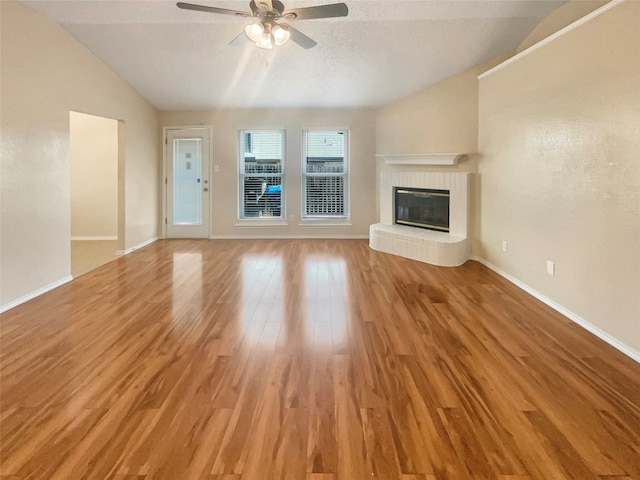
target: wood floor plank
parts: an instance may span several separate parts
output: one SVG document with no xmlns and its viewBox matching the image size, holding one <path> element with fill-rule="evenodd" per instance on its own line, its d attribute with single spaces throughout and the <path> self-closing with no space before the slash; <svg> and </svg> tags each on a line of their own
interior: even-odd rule
<svg viewBox="0 0 640 480">
<path fill-rule="evenodd" d="M 337 476 L 333 474 L 317 473 L 308 473 L 306 476 L 306 480 L 336 480 Z"/>
<path fill-rule="evenodd" d="M 239 389 L 237 400 L 234 405 L 233 412 L 220 447 L 215 453 L 216 459 L 211 474 L 218 474 L 242 473 L 248 452 L 252 448 L 251 439 L 254 413 L 262 392 L 268 365 L 267 360 L 269 356 L 261 352 L 252 355 L 245 365 L 246 369 L 241 381 L 235 388 Z M 233 373 L 237 375 L 238 371 Z"/>
<path fill-rule="evenodd" d="M 402 475 L 401 480 L 438 480 L 438 479 L 435 475 L 417 474 L 406 474 Z"/>
<path fill-rule="evenodd" d="M 640 366 L 476 261 L 453 268 L 438 267 L 370 250 L 365 240 L 162 240 L 113 261 L 0 316 L 0 480 L 144 480 L 366 480 L 640 480 Z"/>
<path fill-rule="evenodd" d="M 536 434 L 545 448 L 549 457 L 555 465 L 562 468 L 562 478 L 587 480 L 596 479 L 597 475 L 590 469 L 586 462 L 582 459 L 573 446 L 546 416 L 539 412 L 524 412 L 527 418 L 534 428 Z"/>
<path fill-rule="evenodd" d="M 338 460 L 338 478 L 363 478 L 367 476 L 365 463 L 366 453 L 360 406 L 353 388 L 353 370 L 354 366 L 349 356 L 336 355 L 334 359 L 334 382 L 336 429 Z"/>
<path fill-rule="evenodd" d="M 367 472 L 371 472 L 371 477 L 376 478 L 399 478 L 401 474 L 400 464 L 393 440 L 391 429 L 389 422 L 389 416 L 387 411 L 383 409 L 362 409 L 361 412 L 364 434 L 366 451 L 366 462 Z"/>
</svg>

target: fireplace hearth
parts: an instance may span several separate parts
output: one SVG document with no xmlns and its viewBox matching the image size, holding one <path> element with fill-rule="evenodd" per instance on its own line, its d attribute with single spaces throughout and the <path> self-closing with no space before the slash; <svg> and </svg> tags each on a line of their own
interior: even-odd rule
<svg viewBox="0 0 640 480">
<path fill-rule="evenodd" d="M 394 223 L 397 224 L 444 232 L 449 232 L 450 198 L 450 190 L 420 188 L 394 187 Z"/>
</svg>

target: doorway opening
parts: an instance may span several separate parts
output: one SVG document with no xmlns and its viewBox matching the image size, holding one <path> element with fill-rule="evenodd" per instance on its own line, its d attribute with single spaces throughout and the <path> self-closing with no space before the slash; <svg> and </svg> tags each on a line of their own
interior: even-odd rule
<svg viewBox="0 0 640 480">
<path fill-rule="evenodd" d="M 76 277 L 96 268 L 116 258 L 119 242 L 119 195 L 120 125 L 118 120 L 70 111 L 71 214 L 71 274 Z"/>
</svg>

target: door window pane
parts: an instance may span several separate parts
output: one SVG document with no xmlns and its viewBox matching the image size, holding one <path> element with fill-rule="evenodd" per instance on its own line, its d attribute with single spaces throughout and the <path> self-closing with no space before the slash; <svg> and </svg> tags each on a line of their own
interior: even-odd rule
<svg viewBox="0 0 640 480">
<path fill-rule="evenodd" d="M 202 196 L 201 171 L 202 167 L 201 156 L 201 139 L 197 138 L 191 139 L 174 139 L 174 176 L 173 195 L 174 199 L 173 212 L 173 223 L 177 225 L 202 225 Z"/>
</svg>

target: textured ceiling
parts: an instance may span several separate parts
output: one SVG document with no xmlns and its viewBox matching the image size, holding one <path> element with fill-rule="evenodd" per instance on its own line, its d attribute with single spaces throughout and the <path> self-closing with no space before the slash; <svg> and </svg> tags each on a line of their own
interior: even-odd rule
<svg viewBox="0 0 640 480">
<path fill-rule="evenodd" d="M 270 51 L 263 50 L 250 43 L 239 47 L 227 45 L 249 23 L 247 19 L 177 9 L 174 1 L 154 0 L 22 0 L 25 4 L 59 22 L 98 57 L 160 110 L 186 110 L 222 108 L 377 107 L 407 95 L 516 47 L 546 15 L 563 4 L 565 0 L 397 0 L 345 0 L 351 13 L 345 18 L 297 21 L 293 25 L 319 43 L 314 49 L 306 50 L 291 42 Z M 248 1 L 224 0 L 187 0 L 192 3 L 248 11 Z M 335 2 L 331 0 L 283 0 L 287 9 Z"/>
</svg>

